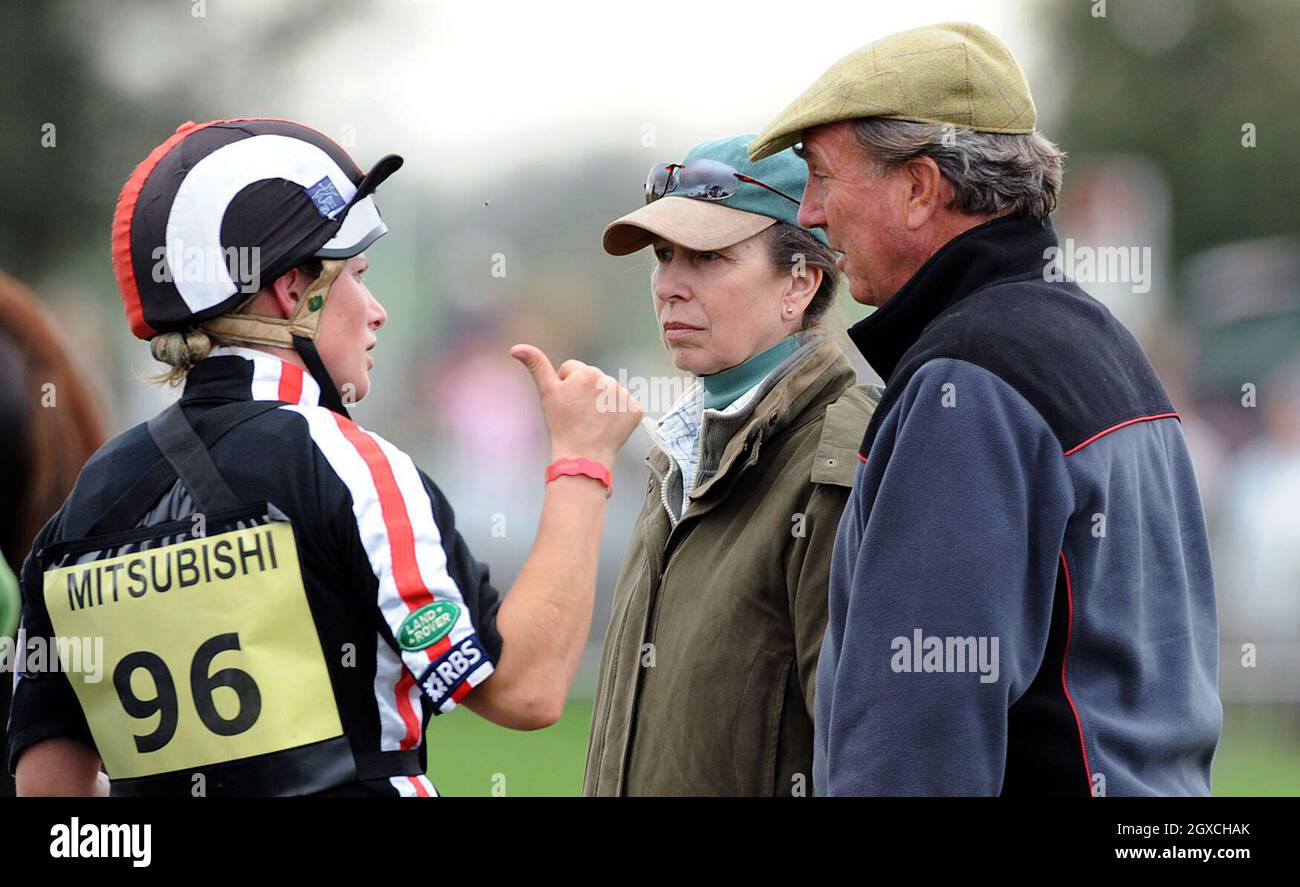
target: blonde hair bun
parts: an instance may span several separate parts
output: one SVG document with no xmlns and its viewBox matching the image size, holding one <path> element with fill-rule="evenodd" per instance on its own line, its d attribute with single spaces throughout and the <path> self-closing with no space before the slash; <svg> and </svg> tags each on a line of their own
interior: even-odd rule
<svg viewBox="0 0 1300 887">
<path fill-rule="evenodd" d="M 161 374 L 155 380 L 172 385 L 180 384 L 191 367 L 208 356 L 215 344 L 210 336 L 200 328 L 183 332 L 177 331 L 161 333 L 150 339 L 151 353 L 156 360 L 172 368 L 168 371 Z"/>
</svg>

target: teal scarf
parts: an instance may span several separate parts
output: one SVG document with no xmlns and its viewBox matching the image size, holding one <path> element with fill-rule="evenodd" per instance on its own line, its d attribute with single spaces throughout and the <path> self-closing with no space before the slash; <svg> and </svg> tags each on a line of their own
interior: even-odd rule
<svg viewBox="0 0 1300 887">
<path fill-rule="evenodd" d="M 800 344 L 798 334 L 791 334 L 774 345 L 735 366 L 716 373 L 698 377 L 705 390 L 703 405 L 704 409 L 722 409 L 732 404 L 743 394 L 755 386 L 774 369 L 798 349 Z"/>
</svg>

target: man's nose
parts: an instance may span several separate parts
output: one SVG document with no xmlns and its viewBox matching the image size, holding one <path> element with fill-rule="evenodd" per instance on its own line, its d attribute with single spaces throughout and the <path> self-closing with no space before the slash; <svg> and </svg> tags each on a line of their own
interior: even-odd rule
<svg viewBox="0 0 1300 887">
<path fill-rule="evenodd" d="M 813 188 L 808 188 L 805 193 L 801 202 L 797 218 L 801 227 L 808 228 L 824 227 L 825 223 L 824 209 L 819 196 L 813 193 Z"/>
</svg>

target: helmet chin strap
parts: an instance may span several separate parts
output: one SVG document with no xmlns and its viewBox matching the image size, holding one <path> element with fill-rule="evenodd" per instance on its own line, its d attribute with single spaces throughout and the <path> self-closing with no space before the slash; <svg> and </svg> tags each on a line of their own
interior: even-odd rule
<svg viewBox="0 0 1300 887">
<path fill-rule="evenodd" d="M 293 346 L 305 363 L 307 368 L 320 387 L 322 404 L 346 418 L 350 418 L 341 396 L 321 359 L 313 341 L 306 337 L 295 335 L 293 339 Z"/>
<path fill-rule="evenodd" d="M 322 405 L 346 417 L 348 413 L 338 389 L 324 365 L 314 343 L 330 288 L 342 271 L 346 259 L 322 259 L 322 273 L 305 291 L 292 316 L 288 318 L 273 318 L 236 312 L 210 319 L 201 325 L 203 329 L 228 341 L 244 344 L 290 348 L 299 354 L 310 373 L 320 387 Z"/>
</svg>

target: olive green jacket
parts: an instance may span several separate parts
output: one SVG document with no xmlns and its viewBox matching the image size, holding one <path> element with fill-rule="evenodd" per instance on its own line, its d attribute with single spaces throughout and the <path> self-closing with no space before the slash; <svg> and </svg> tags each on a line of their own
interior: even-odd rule
<svg viewBox="0 0 1300 887">
<path fill-rule="evenodd" d="M 680 521 L 674 527 L 663 488 L 671 460 L 659 447 L 651 449 L 646 497 L 618 581 L 602 657 L 584 785 L 585 795 L 795 795 L 811 793 L 813 682 L 826 621 L 828 573 L 837 526 L 858 464 L 857 449 L 878 397 L 873 389 L 855 384 L 855 373 L 837 345 L 824 339 L 792 356 L 768 381 L 710 464 L 706 458 Z M 717 434 L 716 417 L 707 414 L 700 435 Z"/>
</svg>

